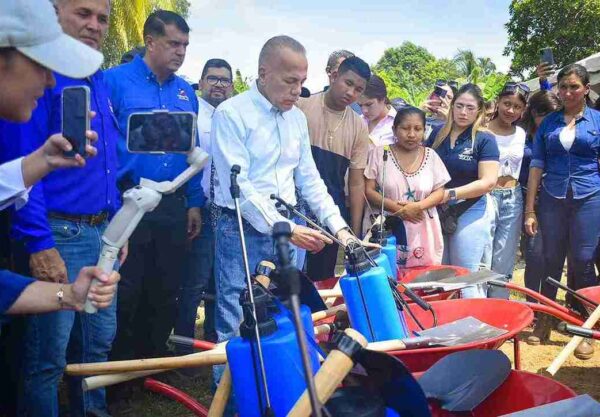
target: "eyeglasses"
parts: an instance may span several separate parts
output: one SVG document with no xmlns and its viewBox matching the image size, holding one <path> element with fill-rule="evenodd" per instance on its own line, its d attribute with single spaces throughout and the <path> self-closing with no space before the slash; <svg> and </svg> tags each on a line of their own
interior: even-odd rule
<svg viewBox="0 0 600 417">
<path fill-rule="evenodd" d="M 509 82 L 507 83 L 506 83 L 501 93 L 521 93 L 525 98 L 525 100 L 527 100 L 531 91 L 529 87 L 525 84 L 523 83 Z"/>
<path fill-rule="evenodd" d="M 217 86 L 220 82 L 223 87 L 228 87 L 232 85 L 232 80 L 229 78 L 223 78 L 215 76 L 210 76 L 210 75 L 206 77 L 206 79 L 207 83 L 212 86 Z"/>
<path fill-rule="evenodd" d="M 473 113 L 478 111 L 479 110 L 477 106 L 470 105 L 466 105 L 461 103 L 455 103 L 454 106 L 455 109 L 460 112 L 464 110 L 465 111 L 468 113 Z"/>
</svg>

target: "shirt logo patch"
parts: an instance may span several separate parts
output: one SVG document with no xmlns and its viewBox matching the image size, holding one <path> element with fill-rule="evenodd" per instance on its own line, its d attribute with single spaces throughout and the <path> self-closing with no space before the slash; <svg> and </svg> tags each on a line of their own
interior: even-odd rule
<svg viewBox="0 0 600 417">
<path fill-rule="evenodd" d="M 178 96 L 177 94 L 178 99 L 186 101 L 189 101 L 189 98 L 187 94 L 184 89 L 179 89 Z"/>
<path fill-rule="evenodd" d="M 467 161 L 472 161 L 473 159 L 473 152 L 471 148 L 467 148 L 463 150 L 461 154 L 457 155 L 460 160 Z"/>
</svg>

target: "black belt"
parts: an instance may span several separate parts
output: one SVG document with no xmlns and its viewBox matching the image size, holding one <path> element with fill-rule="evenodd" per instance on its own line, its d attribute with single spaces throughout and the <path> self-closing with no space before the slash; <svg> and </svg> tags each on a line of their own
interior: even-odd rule
<svg viewBox="0 0 600 417">
<path fill-rule="evenodd" d="M 56 219 L 71 221 L 77 223 L 86 223 L 92 226 L 97 226 L 102 224 L 108 220 L 108 212 L 101 212 L 97 214 L 89 215 L 73 215 L 61 213 L 53 212 L 48 213 L 48 217 Z"/>
</svg>

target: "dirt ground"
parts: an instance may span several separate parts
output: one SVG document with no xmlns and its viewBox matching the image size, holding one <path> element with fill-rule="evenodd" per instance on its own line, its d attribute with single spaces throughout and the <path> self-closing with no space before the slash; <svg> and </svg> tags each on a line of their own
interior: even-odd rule
<svg viewBox="0 0 600 417">
<path fill-rule="evenodd" d="M 600 345 L 598 345 L 596 354 L 592 359 L 585 361 L 579 360 L 572 356 L 564 365 L 556 375 L 556 379 L 575 390 L 579 394 L 589 394 L 600 402 Z M 549 366 L 552 361 L 567 343 L 569 338 L 556 332 L 552 333 L 550 344 L 539 346 L 529 346 L 523 341 L 530 333 L 530 329 L 521 334 L 521 369 L 535 373 Z M 161 416 L 186 417 L 194 417 L 192 413 L 176 402 L 146 391 L 141 391 L 134 396 L 133 411 L 129 416 L 153 417 Z M 201 369 L 198 374 L 192 378 L 179 376 L 173 373 L 163 374 L 157 378 L 162 380 L 182 390 L 208 407 L 211 399 L 211 375 L 209 369 Z M 501 348 L 512 360 L 513 356 L 513 343 L 505 343 Z M 515 271 L 514 282 L 522 285 L 523 279 L 523 269 Z M 513 293 L 512 298 L 520 299 L 523 298 Z M 565 294 L 559 293 L 559 299 L 563 298 Z"/>
</svg>

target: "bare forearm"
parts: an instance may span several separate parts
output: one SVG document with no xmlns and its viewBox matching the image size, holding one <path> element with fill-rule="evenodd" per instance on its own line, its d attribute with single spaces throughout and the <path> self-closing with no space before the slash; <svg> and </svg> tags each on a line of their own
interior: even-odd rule
<svg viewBox="0 0 600 417">
<path fill-rule="evenodd" d="M 420 201 L 419 203 L 422 210 L 426 210 L 435 207 L 441 203 L 443 199 L 444 195 L 444 188 L 440 187 L 432 192 L 428 197 Z"/>
<path fill-rule="evenodd" d="M 479 179 L 463 186 L 455 188 L 456 194 L 458 200 L 476 198 L 486 194 L 491 191 L 492 191 L 497 181 L 492 181 L 484 179 Z"/>
<path fill-rule="evenodd" d="M 353 230 L 358 235 L 361 231 L 362 220 L 364 207 L 364 201 L 362 193 L 364 185 L 360 186 L 349 186 L 350 209 L 351 221 L 352 225 L 351 226 Z"/>
<path fill-rule="evenodd" d="M 63 309 L 75 309 L 76 304 L 73 297 L 71 285 L 42 282 L 38 281 L 33 283 L 26 287 L 19 297 L 7 311 L 8 314 L 30 314 L 51 312 Z M 61 305 L 57 294 L 62 287 L 63 291 L 63 301 Z"/>
<path fill-rule="evenodd" d="M 527 186 L 526 203 L 525 211 L 534 211 L 535 203 L 543 172 L 541 168 L 532 167 L 529 171 L 529 177 Z"/>
<path fill-rule="evenodd" d="M 52 169 L 44 157 L 40 148 L 23 159 L 22 164 L 23 182 L 26 187 L 30 187 L 36 183 L 49 173 Z"/>
<path fill-rule="evenodd" d="M 382 201 L 382 195 L 374 189 L 367 187 L 365 192 L 368 201 L 372 208 L 372 209 L 376 210 L 380 209 Z M 396 201 L 385 197 L 384 206 L 385 210 L 393 213 L 398 210 L 398 206 Z"/>
</svg>

